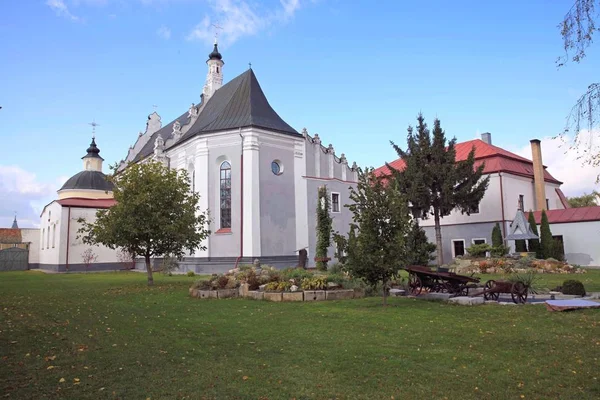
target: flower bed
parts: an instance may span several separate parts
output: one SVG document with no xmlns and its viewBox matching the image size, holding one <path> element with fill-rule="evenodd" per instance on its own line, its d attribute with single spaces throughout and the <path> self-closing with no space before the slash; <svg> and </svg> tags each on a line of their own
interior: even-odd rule
<svg viewBox="0 0 600 400">
<path fill-rule="evenodd" d="M 463 274 L 469 274 L 473 273 L 482 274 L 497 274 L 506 273 L 506 274 L 531 272 L 560 274 L 585 273 L 585 269 L 552 259 L 543 260 L 535 259 L 530 257 L 514 258 L 507 258 L 487 258 L 483 259 L 479 258 L 470 258 L 455 259 L 453 263 L 448 266 L 454 269 L 456 273 Z"/>
<path fill-rule="evenodd" d="M 282 270 L 277 270 L 272 267 L 242 266 L 222 275 L 212 275 L 210 279 L 197 281 L 190 289 L 190 296 L 200 298 L 219 298 L 242 297 L 275 301 L 309 301 L 345 299 L 364 297 L 365 287 L 363 283 L 344 274 L 328 274 L 317 272 L 313 272 L 297 268 L 290 268 Z"/>
</svg>

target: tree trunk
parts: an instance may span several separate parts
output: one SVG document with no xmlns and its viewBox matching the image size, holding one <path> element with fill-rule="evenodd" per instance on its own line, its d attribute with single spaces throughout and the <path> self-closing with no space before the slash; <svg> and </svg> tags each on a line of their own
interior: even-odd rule
<svg viewBox="0 0 600 400">
<path fill-rule="evenodd" d="M 145 260 L 148 277 L 148 286 L 153 286 L 154 283 L 153 278 L 152 265 L 151 267 L 150 255 L 148 254 L 145 255 Z"/>
<path fill-rule="evenodd" d="M 435 235 L 436 241 L 437 264 L 439 268 L 443 263 L 443 255 L 442 238 L 440 221 L 439 210 L 434 210 Z"/>
<path fill-rule="evenodd" d="M 382 285 L 383 293 L 383 307 L 386 307 L 387 305 L 387 289 L 386 291 L 387 285 L 387 281 L 384 280 Z"/>
</svg>

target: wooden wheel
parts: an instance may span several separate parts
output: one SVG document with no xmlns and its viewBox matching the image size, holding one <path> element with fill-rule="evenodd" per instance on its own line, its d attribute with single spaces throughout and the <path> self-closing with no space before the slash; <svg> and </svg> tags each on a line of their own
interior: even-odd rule
<svg viewBox="0 0 600 400">
<path fill-rule="evenodd" d="M 484 293 L 484 299 L 486 300 L 490 300 L 497 301 L 499 297 L 499 293 L 490 291 L 495 287 L 495 281 L 493 280 L 488 280 L 485 284 L 484 289 L 487 293 Z"/>
<path fill-rule="evenodd" d="M 410 294 L 414 296 L 418 296 L 421 293 L 423 286 L 421 279 L 416 275 L 415 274 L 411 274 L 409 278 L 409 282 Z"/>
<path fill-rule="evenodd" d="M 512 285 L 511 292 L 511 296 L 513 300 L 514 303 L 518 304 L 522 304 L 526 303 L 528 294 L 528 288 L 521 282 L 516 282 Z"/>
</svg>

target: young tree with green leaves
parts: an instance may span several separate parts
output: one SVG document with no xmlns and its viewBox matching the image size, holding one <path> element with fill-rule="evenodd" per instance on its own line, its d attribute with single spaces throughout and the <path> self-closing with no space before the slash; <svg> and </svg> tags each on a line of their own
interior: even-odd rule
<svg viewBox="0 0 600 400">
<path fill-rule="evenodd" d="M 164 256 L 183 257 L 186 249 L 191 252 L 197 249 L 206 249 L 201 243 L 209 236 L 207 212 L 199 209 L 199 194 L 190 190 L 190 183 L 187 171 L 171 169 L 158 162 L 130 164 L 124 171 L 107 177 L 115 186 L 113 193 L 116 204 L 109 209 L 98 210 L 95 222 L 89 223 L 82 219 L 78 220 L 84 225 L 78 232 L 84 243 L 92 245 L 103 245 L 112 249 L 122 248 L 129 253 L 144 257 L 148 278 L 148 285 L 153 285 L 151 258 Z"/>
<path fill-rule="evenodd" d="M 596 191 L 592 191 L 592 193 L 588 194 L 584 193 L 584 194 L 580 196 L 570 197 L 567 200 L 571 208 L 579 208 L 584 207 L 597 206 L 600 198 L 600 194 Z"/>
<path fill-rule="evenodd" d="M 391 144 L 405 164 L 405 169 L 397 170 L 387 164 L 398 187 L 407 197 L 413 209 L 419 213 L 421 218 L 427 219 L 430 215 L 434 217 L 438 266 L 443 264 L 443 252 L 441 226 L 440 220 L 456 209 L 468 214 L 477 208 L 488 186 L 489 177 L 483 177 L 484 164 L 475 167 L 475 148 L 471 150 L 466 160 L 456 162 L 455 138 L 447 142 L 446 138 L 439 119 L 435 118 L 433 131 L 430 132 L 422 114 L 418 114 L 416 132 L 412 126 L 408 126 L 407 145 L 407 150 L 403 150 L 392 141 Z"/>
<path fill-rule="evenodd" d="M 331 245 L 332 227 L 332 219 L 330 215 L 330 205 L 329 194 L 325 185 L 318 188 L 318 198 L 316 214 L 317 218 L 316 235 L 316 255 L 315 260 L 317 269 L 323 271 L 327 271 L 328 253 L 328 249 Z"/>
<path fill-rule="evenodd" d="M 412 265 L 427 266 L 429 262 L 435 260 L 436 256 L 433 254 L 436 249 L 436 245 L 428 241 L 426 233 L 419 225 L 418 220 L 414 220 L 409 223 L 410 227 L 410 230 L 407 236 L 407 253 L 408 251 L 407 265 Z"/>
<path fill-rule="evenodd" d="M 541 218 L 540 231 L 540 253 L 543 259 L 549 258 L 553 256 L 554 248 L 554 242 L 550 228 L 548 218 L 545 210 L 542 210 Z"/>
<path fill-rule="evenodd" d="M 407 236 L 410 230 L 410 220 L 407 199 L 398 189 L 393 187 L 380 177 L 375 176 L 372 168 L 368 168 L 363 171 L 359 168 L 358 175 L 358 182 L 355 188 L 351 188 L 350 197 L 353 203 L 347 206 L 353 214 L 353 218 L 348 239 L 346 267 L 351 274 L 360 278 L 373 287 L 381 283 L 383 287 L 383 305 L 387 305 L 387 286 L 392 277 L 398 273 L 399 269 L 407 265 L 408 258 L 407 243 Z"/>
<path fill-rule="evenodd" d="M 540 243 L 539 239 L 529 239 L 528 242 L 528 247 L 529 251 L 535 253 L 537 258 L 541 259 L 544 256 L 540 252 Z M 535 235 L 539 237 L 537 226 L 534 215 L 534 213 L 530 210 L 528 217 L 528 222 L 530 226 L 532 231 Z"/>
</svg>

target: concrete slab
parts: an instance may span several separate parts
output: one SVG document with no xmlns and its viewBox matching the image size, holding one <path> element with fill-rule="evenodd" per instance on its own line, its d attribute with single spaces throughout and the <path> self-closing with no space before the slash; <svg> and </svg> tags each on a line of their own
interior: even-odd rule
<svg viewBox="0 0 600 400">
<path fill-rule="evenodd" d="M 353 299 L 354 297 L 354 291 L 355 290 L 352 289 L 348 290 L 336 290 L 326 291 L 326 300 L 338 300 Z"/>
<path fill-rule="evenodd" d="M 249 298 L 259 300 L 263 300 L 264 298 L 264 293 L 266 292 L 258 291 L 248 291 L 246 297 Z"/>
<path fill-rule="evenodd" d="M 218 297 L 217 292 L 216 290 L 200 290 L 198 291 L 199 295 L 199 298 L 216 298 Z"/>
<path fill-rule="evenodd" d="M 277 302 L 281 302 L 283 298 L 282 297 L 282 292 L 264 292 L 264 300 L 272 301 Z"/>
<path fill-rule="evenodd" d="M 405 296 L 405 290 L 401 289 L 390 289 L 389 291 L 389 295 L 393 297 Z"/>
<path fill-rule="evenodd" d="M 462 305 L 477 305 L 484 304 L 484 298 L 482 297 L 477 297 L 457 296 L 459 297 L 455 297 L 448 299 L 448 302 L 451 303 Z"/>
<path fill-rule="evenodd" d="M 239 293 L 239 289 L 237 288 L 235 289 L 220 289 L 217 291 L 217 295 L 219 299 L 223 299 L 227 298 L 238 297 Z"/>
<path fill-rule="evenodd" d="M 282 301 L 304 301 L 304 293 L 301 291 L 297 292 L 283 292 L 282 295 Z"/>
</svg>

